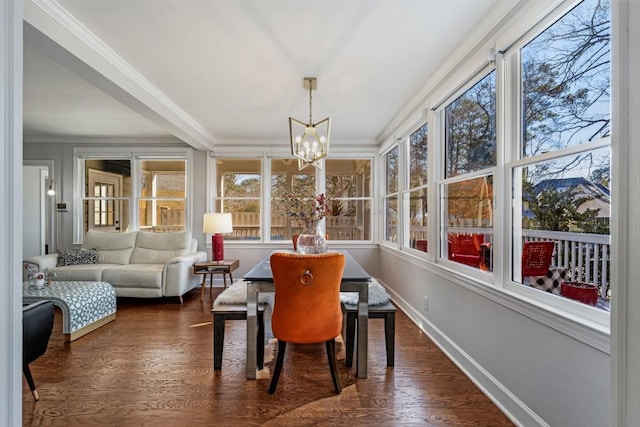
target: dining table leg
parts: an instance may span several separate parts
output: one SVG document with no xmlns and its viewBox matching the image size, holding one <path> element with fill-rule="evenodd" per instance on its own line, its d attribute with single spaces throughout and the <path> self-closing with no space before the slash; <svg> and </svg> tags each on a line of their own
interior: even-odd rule
<svg viewBox="0 0 640 427">
<path fill-rule="evenodd" d="M 256 379 L 257 359 L 257 314 L 258 308 L 257 304 L 259 287 L 258 283 L 252 282 L 248 282 L 247 287 L 247 338 L 246 343 L 247 347 L 246 368 L 246 375 L 247 379 Z"/>
<path fill-rule="evenodd" d="M 357 348 L 356 371 L 357 378 L 363 379 L 367 379 L 367 366 L 368 344 L 368 283 L 365 283 L 364 286 L 359 286 L 358 310 L 357 335 Z"/>
</svg>

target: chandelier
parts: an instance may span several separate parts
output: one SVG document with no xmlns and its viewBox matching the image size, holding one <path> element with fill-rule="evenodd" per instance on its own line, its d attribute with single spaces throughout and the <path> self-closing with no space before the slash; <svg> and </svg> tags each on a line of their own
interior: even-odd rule
<svg viewBox="0 0 640 427">
<path fill-rule="evenodd" d="M 328 153 L 330 133 L 330 118 L 328 117 L 316 123 L 313 123 L 312 116 L 312 90 L 317 89 L 317 82 L 316 78 L 304 78 L 303 83 L 304 88 L 309 90 L 309 119 L 307 123 L 301 121 L 289 116 L 290 143 L 292 155 L 298 159 L 298 163 L 299 171 L 310 165 L 322 170 L 323 159 Z"/>
</svg>

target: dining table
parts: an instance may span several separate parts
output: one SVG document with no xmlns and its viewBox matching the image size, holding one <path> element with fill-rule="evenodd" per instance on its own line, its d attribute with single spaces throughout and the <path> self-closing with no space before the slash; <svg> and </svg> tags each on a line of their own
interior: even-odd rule
<svg viewBox="0 0 640 427">
<path fill-rule="evenodd" d="M 367 378 L 368 315 L 368 291 L 371 277 L 347 251 L 338 250 L 329 252 L 339 252 L 345 255 L 345 264 L 340 287 L 340 292 L 353 292 L 358 294 L 357 314 L 356 371 L 357 378 Z M 270 253 L 244 275 L 243 279 L 247 284 L 247 340 L 246 375 L 247 379 L 256 379 L 257 373 L 257 330 L 258 296 L 259 292 L 275 292 L 273 276 L 270 264 Z"/>
</svg>

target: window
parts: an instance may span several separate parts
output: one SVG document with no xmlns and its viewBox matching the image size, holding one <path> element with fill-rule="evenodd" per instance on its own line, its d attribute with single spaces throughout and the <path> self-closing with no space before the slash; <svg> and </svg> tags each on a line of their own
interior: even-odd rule
<svg viewBox="0 0 640 427">
<path fill-rule="evenodd" d="M 138 213 L 139 229 L 148 231 L 163 232 L 180 231 L 185 229 L 186 197 L 186 160 L 140 160 L 138 163 L 141 180 L 138 207 Z"/>
<path fill-rule="evenodd" d="M 426 123 L 409 136 L 409 188 L 406 194 L 408 198 L 408 208 L 406 211 L 408 215 L 407 222 L 409 226 L 409 246 L 420 251 L 427 252 L 427 211 L 428 181 L 427 177 L 428 167 L 427 142 L 428 125 Z"/>
<path fill-rule="evenodd" d="M 262 180 L 262 167 L 261 159 L 247 158 L 225 158 L 216 160 L 216 193 L 215 212 L 228 212 L 232 213 L 233 233 L 224 237 L 228 240 L 259 240 L 261 236 L 261 202 Z"/>
<path fill-rule="evenodd" d="M 273 240 L 291 240 L 293 235 L 301 232 L 303 224 L 296 223 L 289 218 L 286 214 L 286 209 L 282 204 L 279 198 L 283 193 L 317 195 L 315 168 L 306 168 L 300 171 L 298 169 L 298 162 L 288 158 L 273 158 L 271 162 L 271 231 L 270 238 Z"/>
<path fill-rule="evenodd" d="M 384 183 L 385 181 L 385 192 L 383 195 L 383 222 L 384 226 L 383 233 L 383 240 L 394 243 L 398 242 L 398 178 L 398 147 L 396 146 L 386 153 L 383 157 L 385 172 Z"/>
<path fill-rule="evenodd" d="M 608 311 L 610 292 L 610 191 L 610 26 L 609 5 L 607 1 L 585 0 L 539 34 L 519 50 L 522 112 L 522 141 L 520 155 L 511 166 L 513 207 L 513 281 L 556 295 L 563 295 L 562 287 L 543 277 L 527 277 L 523 275 L 521 262 L 524 244 L 529 241 L 549 241 L 554 243 L 553 255 L 549 263 L 547 276 L 561 277 L 565 280 L 589 283 L 599 289 L 598 307 Z"/>
<path fill-rule="evenodd" d="M 129 211 L 131 191 L 131 169 L 129 160 L 113 159 L 91 159 L 85 161 L 84 174 L 86 184 L 83 196 L 83 233 L 89 230 L 116 232 L 128 231 L 130 226 L 130 218 Z"/>
<path fill-rule="evenodd" d="M 124 150 L 117 148 L 74 148 L 74 195 L 80 202 L 83 209 L 73 210 L 74 244 L 82 243 L 85 234 L 89 229 L 110 232 L 125 232 L 139 230 L 162 232 L 185 230 L 191 228 L 189 185 L 191 150 L 187 149 L 146 148 L 137 152 L 135 148 Z"/>
<path fill-rule="evenodd" d="M 373 151 L 370 158 L 325 158 L 323 170 L 310 167 L 299 170 L 297 161 L 286 156 L 236 157 L 211 158 L 210 166 L 215 173 L 216 185 L 215 212 L 231 212 L 234 232 L 226 236 L 225 240 L 274 241 L 291 241 L 293 235 L 301 232 L 304 225 L 287 215 L 280 196 L 286 193 L 310 196 L 325 193 L 330 199 L 331 213 L 321 222 L 330 240 L 364 241 L 371 240 L 372 206 L 372 180 L 371 175 Z"/>
<path fill-rule="evenodd" d="M 372 203 L 371 190 L 371 159 L 326 159 L 325 163 L 326 167 L 325 184 L 326 194 L 330 201 L 330 215 L 325 218 L 326 232 L 331 240 L 371 240 L 371 207 Z"/>
<path fill-rule="evenodd" d="M 442 215 L 441 233 L 441 257 L 468 266 L 484 270 L 492 270 L 492 260 L 491 247 L 493 236 L 493 176 L 496 163 L 496 115 L 495 108 L 496 100 L 495 71 L 491 71 L 456 99 L 444 107 L 445 135 L 445 178 L 440 185 L 440 195 Z"/>
</svg>

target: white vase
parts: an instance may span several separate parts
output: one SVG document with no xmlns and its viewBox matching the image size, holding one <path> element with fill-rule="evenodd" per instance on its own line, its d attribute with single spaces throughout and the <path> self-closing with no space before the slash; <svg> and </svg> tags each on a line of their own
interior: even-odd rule
<svg viewBox="0 0 640 427">
<path fill-rule="evenodd" d="M 34 278 L 34 287 L 39 288 L 44 287 L 45 283 L 45 279 L 43 274 L 41 278 Z"/>
</svg>

